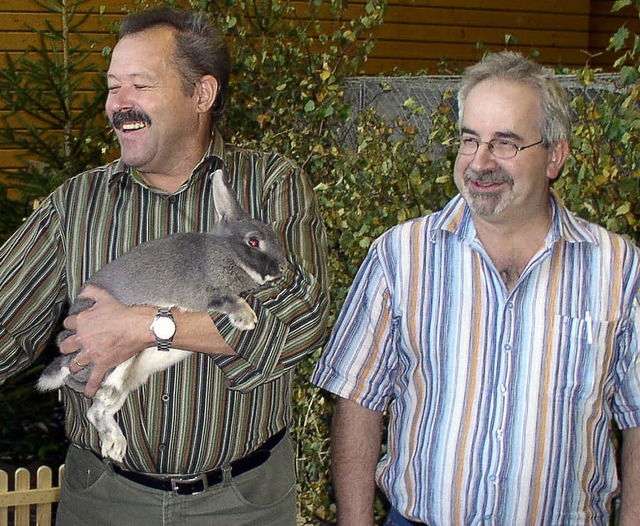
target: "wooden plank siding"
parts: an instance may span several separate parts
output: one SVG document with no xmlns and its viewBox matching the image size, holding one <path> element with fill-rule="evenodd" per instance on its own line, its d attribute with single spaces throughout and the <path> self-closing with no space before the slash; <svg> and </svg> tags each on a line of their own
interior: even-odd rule
<svg viewBox="0 0 640 526">
<path fill-rule="evenodd" d="M 581 0 L 524 2 L 517 0 L 453 0 L 449 1 L 409 0 L 391 0 L 384 24 L 376 32 L 377 41 L 366 72 L 391 72 L 394 68 L 412 73 L 422 70 L 432 74 L 441 73 L 439 62 L 444 62 L 452 73 L 480 59 L 485 49 L 493 51 L 505 48 L 505 35 L 510 34 L 519 42 L 514 48 L 526 54 L 536 51 L 540 53 L 540 60 L 548 65 L 573 67 L 584 65 L 588 57 L 603 51 L 614 31 L 625 22 L 638 31 L 640 27 L 636 11 L 631 7 L 618 14 L 611 14 L 612 1 L 596 0 Z M 611 55 L 592 60 L 593 64 L 606 67 L 611 65 Z"/>
<path fill-rule="evenodd" d="M 481 58 L 484 50 L 496 51 L 505 48 L 505 35 L 512 35 L 519 43 L 512 48 L 527 54 L 536 51 L 540 53 L 540 61 L 548 65 L 582 66 L 591 55 L 591 63 L 609 70 L 613 56 L 603 52 L 615 30 L 624 24 L 640 33 L 640 23 L 635 9 L 630 7 L 619 13 L 611 14 L 612 0 L 541 0 L 534 2 L 519 0 L 389 0 L 385 23 L 375 30 L 376 45 L 364 69 L 363 74 L 422 73 L 455 73 Z M 46 18 L 59 23 L 32 0 L 0 0 L 0 68 L 6 52 L 14 58 L 39 42 L 28 26 L 44 28 Z M 103 45 L 113 45 L 114 39 L 108 28 L 109 23 L 118 20 L 126 9 L 135 7 L 134 0 L 90 0 L 80 11 L 92 6 L 95 11 L 86 23 L 87 36 L 93 40 L 102 40 L 91 49 L 95 57 L 96 71 L 102 74 L 106 65 L 101 56 Z M 0 146 L 0 168 L 16 167 L 15 150 Z M 364 0 L 350 0 L 347 17 L 356 17 L 363 13 Z M 306 1 L 301 0 L 295 4 L 301 13 L 305 12 Z M 98 12 L 102 5 L 104 14 Z"/>
<path fill-rule="evenodd" d="M 482 55 L 482 50 L 477 49 L 478 42 L 491 51 L 504 48 L 505 35 L 510 34 L 518 41 L 517 49 L 524 52 L 539 51 L 541 61 L 553 65 L 578 66 L 584 64 L 587 56 L 603 51 L 612 33 L 625 22 L 640 31 L 640 25 L 635 9 L 630 7 L 620 13 L 612 14 L 613 0 L 540 0 L 536 2 L 526 2 L 522 0 L 390 0 L 384 24 L 375 31 L 376 45 L 365 68 L 364 74 L 391 73 L 396 70 L 412 73 L 421 72 L 438 73 L 438 65 L 442 60 L 450 62 L 452 68 L 460 68 L 478 60 Z M 18 54 L 38 41 L 26 26 L 43 27 L 45 18 L 51 17 L 31 0 L 0 0 L 0 51 Z M 111 38 L 107 26 L 108 22 L 118 19 L 125 8 L 134 6 L 133 0 L 91 0 L 88 5 L 96 9 L 103 5 L 106 15 L 93 14 L 87 24 L 88 36 Z M 365 0 L 352 0 L 348 12 L 349 16 L 359 16 Z M 299 1 L 300 9 L 304 10 L 305 1 Z M 607 66 L 606 61 L 601 59 L 595 62 Z"/>
<path fill-rule="evenodd" d="M 589 49 L 592 54 L 596 55 L 590 62 L 607 70 L 616 58 L 613 53 L 603 51 L 607 48 L 611 36 L 621 27 L 624 25 L 630 30 L 640 34 L 640 23 L 636 10 L 630 7 L 615 13 L 611 13 L 611 7 L 613 2 L 605 0 L 591 0 L 591 11 L 589 31 Z"/>
</svg>

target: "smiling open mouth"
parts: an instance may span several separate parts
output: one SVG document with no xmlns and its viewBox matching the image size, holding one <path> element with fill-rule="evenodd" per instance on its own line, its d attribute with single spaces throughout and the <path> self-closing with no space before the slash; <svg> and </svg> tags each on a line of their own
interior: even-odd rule
<svg viewBox="0 0 640 526">
<path fill-rule="evenodd" d="M 506 174 L 492 171 L 482 172 L 478 172 L 468 167 L 464 174 L 464 181 L 466 185 L 471 185 L 480 191 L 485 190 L 489 190 L 500 187 L 505 184 L 513 188 L 513 180 Z"/>
<path fill-rule="evenodd" d="M 472 181 L 472 185 L 473 184 L 478 187 L 483 188 L 490 188 L 495 187 L 500 185 L 504 182 L 502 181 Z"/>
<path fill-rule="evenodd" d="M 129 110 L 118 112 L 113 114 L 112 119 L 112 123 L 115 129 L 126 132 L 139 130 L 145 128 L 151 124 L 151 119 L 148 114 L 139 110 Z"/>
<path fill-rule="evenodd" d="M 137 130 L 147 127 L 146 123 L 142 122 L 136 122 L 134 123 L 124 123 L 120 128 L 124 131 L 130 131 Z"/>
</svg>

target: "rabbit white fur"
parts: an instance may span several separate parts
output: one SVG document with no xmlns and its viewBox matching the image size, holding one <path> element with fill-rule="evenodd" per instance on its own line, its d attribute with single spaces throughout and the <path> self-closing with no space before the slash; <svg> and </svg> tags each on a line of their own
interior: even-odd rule
<svg viewBox="0 0 640 526">
<path fill-rule="evenodd" d="M 174 307 L 187 311 L 203 311 L 211 309 L 227 314 L 231 323 L 241 330 L 253 329 L 257 320 L 254 312 L 249 305 L 239 294 L 255 288 L 279 277 L 286 262 L 281 244 L 272 229 L 264 223 L 251 218 L 240 206 L 222 171 L 216 170 L 213 181 L 213 194 L 216 212 L 214 229 L 207 233 L 180 233 L 157 239 L 139 245 L 108 264 L 93 275 L 87 282 L 105 289 L 121 302 L 128 305 L 146 304 L 161 307 Z M 113 369 L 105 377 L 86 415 L 98 431 L 103 456 L 121 463 L 126 451 L 126 440 L 114 417 L 130 392 L 142 385 L 152 373 L 163 370 L 187 357 L 191 352 L 175 349 L 166 352 L 151 346 Z M 58 357 L 45 369 L 38 381 L 38 388 L 42 391 L 57 389 L 65 384 L 78 391 L 83 392 L 91 365 L 74 375 L 70 374 L 69 365 L 78 353 Z M 70 313 L 77 313 L 92 307 L 93 299 L 77 299 L 71 307 Z M 58 338 L 58 343 L 70 335 L 69 331 L 62 331 Z"/>
</svg>

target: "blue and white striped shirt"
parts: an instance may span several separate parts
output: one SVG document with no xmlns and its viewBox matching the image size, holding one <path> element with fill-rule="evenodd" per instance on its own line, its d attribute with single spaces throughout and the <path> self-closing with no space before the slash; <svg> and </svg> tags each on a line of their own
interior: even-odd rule
<svg viewBox="0 0 640 526">
<path fill-rule="evenodd" d="M 640 251 L 627 239 L 573 216 L 553 198 L 554 220 L 544 245 L 527 266 L 513 291 L 509 292 L 478 238 L 468 209 L 459 195 L 440 212 L 396 226 L 376 241 L 358 273 L 325 352 L 314 373 L 313 383 L 376 411 L 389 410 L 388 449 L 378 466 L 377 481 L 392 503 L 406 517 L 436 526 L 466 525 L 608 525 L 608 505 L 618 485 L 611 433 L 612 417 L 623 428 L 640 426 L 640 362 L 638 358 Z"/>
</svg>

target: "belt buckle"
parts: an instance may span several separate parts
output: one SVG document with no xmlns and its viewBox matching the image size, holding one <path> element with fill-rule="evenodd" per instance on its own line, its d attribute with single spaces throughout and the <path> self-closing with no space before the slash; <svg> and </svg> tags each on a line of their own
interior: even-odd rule
<svg viewBox="0 0 640 526">
<path fill-rule="evenodd" d="M 209 488 L 208 479 L 206 474 L 203 474 L 189 478 L 174 478 L 170 479 L 172 492 L 176 495 L 194 495 L 202 493 Z M 188 493 L 180 493 L 180 486 L 183 484 L 192 484 L 200 481 L 202 482 L 202 490 Z"/>
</svg>

